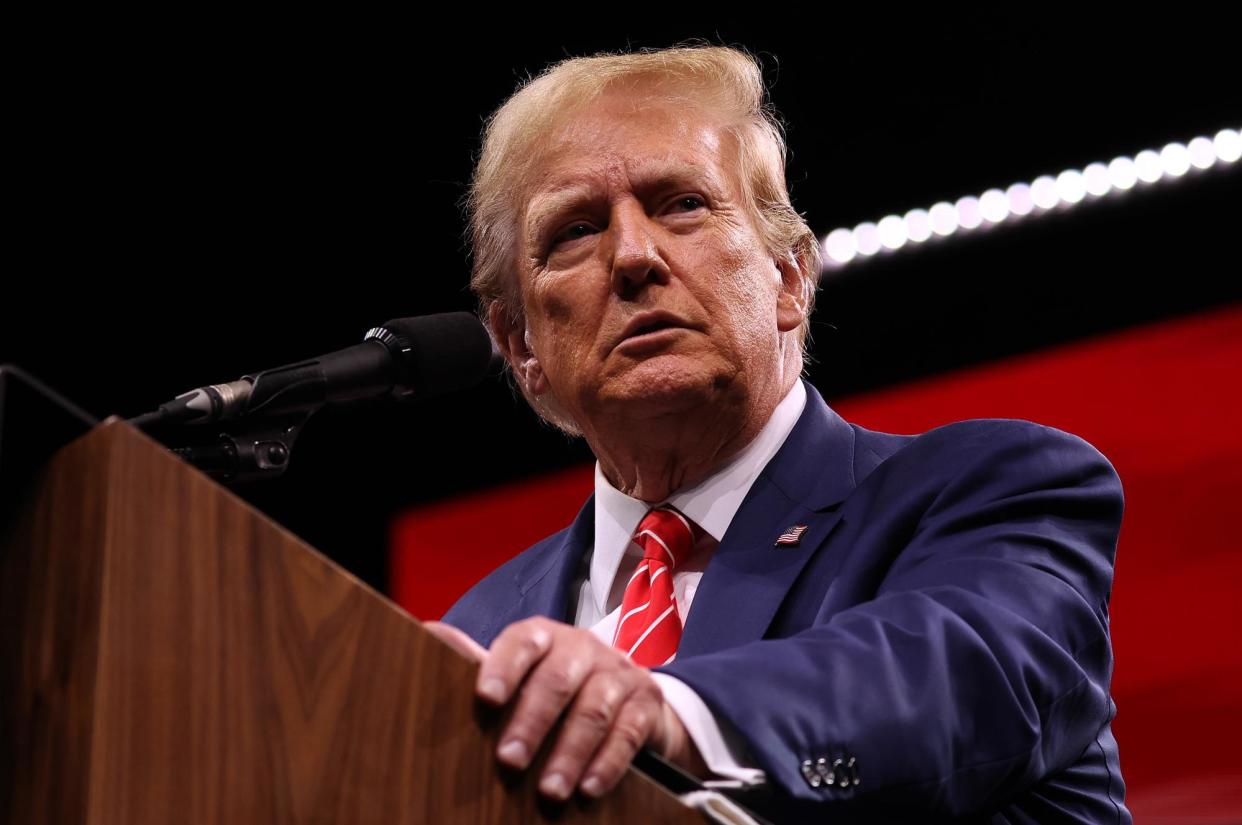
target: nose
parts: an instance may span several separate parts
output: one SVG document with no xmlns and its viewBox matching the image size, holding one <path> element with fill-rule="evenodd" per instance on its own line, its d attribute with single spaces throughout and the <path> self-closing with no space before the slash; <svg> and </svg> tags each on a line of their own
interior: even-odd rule
<svg viewBox="0 0 1242 825">
<path fill-rule="evenodd" d="M 610 220 L 609 234 L 612 238 L 612 282 L 614 291 L 623 298 L 630 298 L 650 283 L 667 283 L 669 276 L 669 267 L 659 247 L 659 226 L 645 212 L 641 204 L 631 201 L 616 206 Z"/>
</svg>

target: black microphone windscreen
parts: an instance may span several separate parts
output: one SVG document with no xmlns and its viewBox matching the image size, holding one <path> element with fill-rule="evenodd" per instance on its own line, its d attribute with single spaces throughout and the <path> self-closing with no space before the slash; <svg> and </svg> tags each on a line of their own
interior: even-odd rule
<svg viewBox="0 0 1242 825">
<path fill-rule="evenodd" d="M 404 396 L 404 400 L 420 400 L 473 387 L 486 377 L 493 362 L 493 346 L 489 334 L 476 316 L 466 311 L 389 320 L 382 326 L 397 335 L 406 346 L 405 355 L 410 374 L 409 389 L 413 390 L 412 394 Z"/>
</svg>

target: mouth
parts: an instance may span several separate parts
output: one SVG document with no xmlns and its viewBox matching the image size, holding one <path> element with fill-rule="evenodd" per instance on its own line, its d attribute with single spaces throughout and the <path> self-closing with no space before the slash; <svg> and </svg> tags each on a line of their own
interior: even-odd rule
<svg viewBox="0 0 1242 825">
<path fill-rule="evenodd" d="M 654 343 L 667 336 L 660 334 L 669 331 L 693 329 L 690 324 L 672 313 L 661 310 L 640 313 L 629 320 L 615 344 L 614 348 L 630 345 L 627 350 L 643 342 Z"/>
</svg>

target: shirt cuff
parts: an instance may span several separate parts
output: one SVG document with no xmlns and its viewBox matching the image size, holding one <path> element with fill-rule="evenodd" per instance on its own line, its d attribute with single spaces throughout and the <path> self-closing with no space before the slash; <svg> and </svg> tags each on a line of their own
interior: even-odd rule
<svg viewBox="0 0 1242 825">
<path fill-rule="evenodd" d="M 746 765 L 749 761 L 746 746 L 739 734 L 726 721 L 717 718 L 693 689 L 677 678 L 664 673 L 652 673 L 662 692 L 664 700 L 676 713 L 709 769 L 717 776 L 746 785 L 764 784 L 767 776 L 762 770 Z"/>
</svg>

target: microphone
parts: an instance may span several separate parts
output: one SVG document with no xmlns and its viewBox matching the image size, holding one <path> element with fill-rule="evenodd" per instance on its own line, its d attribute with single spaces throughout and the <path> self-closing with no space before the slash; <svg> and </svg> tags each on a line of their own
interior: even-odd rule
<svg viewBox="0 0 1242 825">
<path fill-rule="evenodd" d="M 130 423 L 143 429 L 157 425 L 178 423 L 196 425 L 257 415 L 278 415 L 311 411 L 323 405 L 389 395 L 401 401 L 417 401 L 476 386 L 504 360 L 494 350 L 490 337 L 476 316 L 463 311 L 391 320 L 366 332 L 362 343 L 315 358 L 245 376 L 236 381 L 197 388 L 161 405 L 157 410 L 131 419 Z"/>
</svg>

